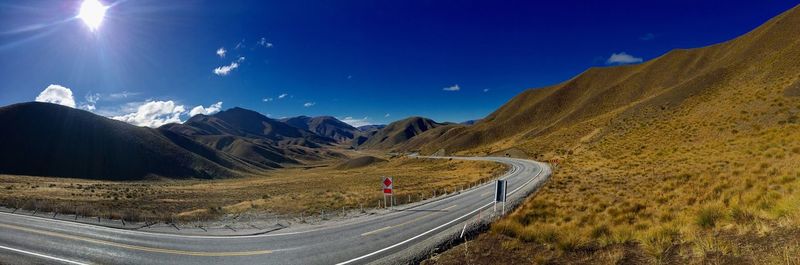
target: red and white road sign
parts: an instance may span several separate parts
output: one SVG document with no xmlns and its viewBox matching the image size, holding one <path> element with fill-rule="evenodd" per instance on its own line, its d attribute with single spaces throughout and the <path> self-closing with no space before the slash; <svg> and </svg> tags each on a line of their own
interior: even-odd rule
<svg viewBox="0 0 800 265">
<path fill-rule="evenodd" d="M 384 177 L 383 180 L 382 185 L 383 183 L 383 191 L 385 195 L 391 195 L 393 192 L 393 181 L 392 177 Z"/>
</svg>

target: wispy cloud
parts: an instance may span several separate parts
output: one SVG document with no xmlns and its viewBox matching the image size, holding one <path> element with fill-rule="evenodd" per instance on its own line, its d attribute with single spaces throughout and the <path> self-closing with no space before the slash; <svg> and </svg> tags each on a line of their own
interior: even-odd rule
<svg viewBox="0 0 800 265">
<path fill-rule="evenodd" d="M 614 53 L 607 59 L 606 64 L 623 64 L 640 63 L 644 60 L 643 59 L 639 57 L 635 57 L 624 52 L 620 52 L 622 53 Z"/>
<path fill-rule="evenodd" d="M 460 90 L 460 86 L 457 84 L 455 84 L 455 85 L 443 88 L 444 91 L 450 91 L 455 92 L 453 91 L 458 91 Z"/>
<path fill-rule="evenodd" d="M 137 107 L 135 112 L 119 116 L 112 117 L 112 119 L 123 121 L 137 126 L 158 127 L 170 123 L 182 123 L 180 116 L 186 111 L 183 105 L 179 105 L 170 99 L 169 101 L 147 101 Z"/>
<path fill-rule="evenodd" d="M 216 50 L 216 54 L 220 57 L 225 57 L 225 56 L 227 52 L 224 48 L 225 47 L 220 47 L 220 48 Z"/>
<path fill-rule="evenodd" d="M 214 104 L 213 104 L 208 107 L 204 107 L 201 105 L 199 105 L 195 107 L 189 112 L 189 116 L 192 117 L 199 114 L 210 115 L 216 113 L 220 111 L 222 107 L 222 102 L 218 102 Z"/>
<path fill-rule="evenodd" d="M 279 95 L 278 98 L 278 99 L 282 99 L 288 96 L 288 95 L 287 93 L 283 93 Z"/>
<path fill-rule="evenodd" d="M 271 97 L 267 97 L 269 98 L 263 98 L 262 101 L 265 102 L 271 102 L 275 99 Z"/>
<path fill-rule="evenodd" d="M 244 48 L 246 47 L 245 42 L 245 41 L 243 38 L 241 41 L 237 43 L 237 45 L 233 48 L 236 50 L 241 49 L 239 48 Z"/>
<path fill-rule="evenodd" d="M 370 118 L 366 117 L 359 119 L 351 117 L 346 117 L 342 119 L 340 119 L 340 120 L 354 127 L 357 127 L 364 126 L 372 124 L 369 120 L 369 119 Z"/>
<path fill-rule="evenodd" d="M 383 116 L 386 118 L 390 117 L 391 115 L 388 113 L 387 113 Z"/>
<path fill-rule="evenodd" d="M 231 64 L 223 66 L 218 67 L 213 70 L 213 73 L 219 76 L 225 76 L 229 74 L 230 72 L 239 67 L 239 64 L 235 62 L 232 62 Z"/>
<path fill-rule="evenodd" d="M 487 88 L 485 88 L 484 87 L 483 92 L 487 92 L 491 90 Z"/>
<path fill-rule="evenodd" d="M 75 108 L 76 104 L 71 89 L 65 87 L 60 85 L 55 84 L 51 84 L 41 92 L 35 99 L 35 101 L 40 102 L 45 102 L 63 105 L 68 107 Z"/>
<path fill-rule="evenodd" d="M 265 37 L 262 37 L 257 43 L 258 45 L 269 48 L 273 47 L 273 43 L 267 41 Z"/>
<path fill-rule="evenodd" d="M 228 65 L 218 67 L 213 70 L 213 73 L 219 76 L 225 76 L 229 74 L 232 71 L 239 67 L 239 63 L 246 61 L 244 56 L 238 58 L 235 62 L 232 62 Z"/>
<path fill-rule="evenodd" d="M 108 94 L 107 99 L 113 100 L 126 99 L 126 98 L 136 96 L 140 94 L 139 92 L 135 92 L 121 91 L 123 92 L 112 93 Z"/>
<path fill-rule="evenodd" d="M 100 99 L 100 94 L 98 93 L 89 93 L 84 97 L 85 101 L 84 103 L 80 105 L 80 108 L 83 109 L 90 111 L 94 111 L 96 108 L 96 104 Z"/>
<path fill-rule="evenodd" d="M 311 107 L 317 104 L 314 102 L 307 102 L 302 105 L 305 107 Z"/>
</svg>

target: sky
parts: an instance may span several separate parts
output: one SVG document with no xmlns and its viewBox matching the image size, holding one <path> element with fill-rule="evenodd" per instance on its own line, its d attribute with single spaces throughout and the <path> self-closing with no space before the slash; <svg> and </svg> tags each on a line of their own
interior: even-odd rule
<svg viewBox="0 0 800 265">
<path fill-rule="evenodd" d="M 79 14 L 84 0 L 22 1 L 0 0 L 0 106 L 36 100 L 63 104 L 138 125 L 155 127 L 169 122 L 181 122 L 198 113 L 209 114 L 236 106 L 254 110 L 273 118 L 330 115 L 354 125 L 383 124 L 410 116 L 425 116 L 435 120 L 457 122 L 484 117 L 524 90 L 558 84 L 592 67 L 607 67 L 651 60 L 673 49 L 701 47 L 735 38 L 798 4 L 794 1 L 576 1 L 490 1 L 448 0 L 358 1 L 336 0 L 299 1 L 100 0 L 106 13 L 100 25 L 92 29 Z"/>
</svg>

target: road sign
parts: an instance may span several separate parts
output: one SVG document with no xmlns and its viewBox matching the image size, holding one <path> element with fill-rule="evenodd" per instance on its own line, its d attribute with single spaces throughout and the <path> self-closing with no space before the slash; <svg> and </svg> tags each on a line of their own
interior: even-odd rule
<svg viewBox="0 0 800 265">
<path fill-rule="evenodd" d="M 496 202 L 505 202 L 506 200 L 507 181 L 505 180 L 497 180 L 496 186 L 495 201 Z"/>
<path fill-rule="evenodd" d="M 393 181 L 392 177 L 383 177 L 383 182 L 382 180 L 383 188 L 383 193 L 386 195 L 391 195 L 393 192 Z"/>
</svg>

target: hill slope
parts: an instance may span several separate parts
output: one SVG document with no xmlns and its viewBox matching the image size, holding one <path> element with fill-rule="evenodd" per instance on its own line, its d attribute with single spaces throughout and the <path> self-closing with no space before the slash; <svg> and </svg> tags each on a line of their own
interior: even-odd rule
<svg viewBox="0 0 800 265">
<path fill-rule="evenodd" d="M 800 98 L 797 91 L 800 81 L 800 38 L 800 7 L 795 7 L 741 37 L 724 43 L 696 49 L 672 51 L 656 59 L 637 65 L 590 69 L 576 77 L 558 85 L 525 91 L 474 126 L 452 129 L 423 146 L 428 153 L 445 147 L 449 152 L 489 154 L 508 149 L 522 150 L 524 155 L 542 160 L 560 159 L 559 169 L 544 188 L 513 213 L 493 226 L 494 238 L 501 238 L 503 242 L 482 242 L 493 246 L 522 241 L 530 245 L 519 251 L 521 259 L 532 256 L 554 257 L 541 263 L 581 263 L 590 260 L 596 263 L 624 263 L 630 257 L 647 258 L 639 263 L 695 264 L 716 263 L 757 264 L 784 262 L 786 256 L 797 256 L 780 248 L 785 245 L 795 250 L 800 244 L 796 236 L 800 221 L 797 205 L 800 201 L 800 172 L 796 167 L 800 162 Z M 628 255 L 620 260 L 604 260 L 621 249 Z M 771 243 L 776 238 L 789 238 L 775 247 Z M 580 261 L 562 259 L 580 255 Z M 503 260 L 498 256 L 483 259 Z M 453 257 L 464 256 L 460 250 Z"/>
<path fill-rule="evenodd" d="M 295 127 L 313 132 L 319 135 L 333 139 L 340 143 L 351 141 L 359 131 L 358 129 L 331 116 L 310 117 L 304 116 L 299 116 L 280 120 L 283 122 Z"/>
<path fill-rule="evenodd" d="M 170 124 L 162 126 L 160 130 L 173 132 L 187 137 L 195 141 L 243 160 L 254 166 L 265 169 L 281 167 L 285 163 L 296 164 L 302 161 L 314 161 L 330 157 L 341 157 L 340 154 L 329 151 L 324 148 L 335 142 L 333 139 L 319 135 L 310 131 L 292 126 L 280 121 L 271 119 L 254 111 L 238 108 L 232 108 L 213 115 L 197 115 L 182 124 Z"/>
<path fill-rule="evenodd" d="M 389 150 L 426 131 L 443 125 L 427 118 L 419 117 L 412 117 L 397 121 L 396 121 L 379 130 L 358 146 L 359 148 L 374 149 L 380 149 Z"/>
<path fill-rule="evenodd" d="M 176 178 L 220 178 L 238 176 L 233 170 L 247 171 L 252 169 L 229 156 L 201 146 L 196 146 L 193 153 L 175 143 L 169 137 L 180 141 L 185 139 L 175 135 L 166 136 L 157 130 L 135 126 L 103 117 L 84 111 L 58 105 L 46 103 L 31 102 L 12 105 L 0 108 L 0 124 L 4 124 L 4 130 L 0 130 L 0 139 L 4 140 L 0 147 L 0 173 L 45 176 L 123 180 L 141 179 L 152 176 Z"/>
</svg>

